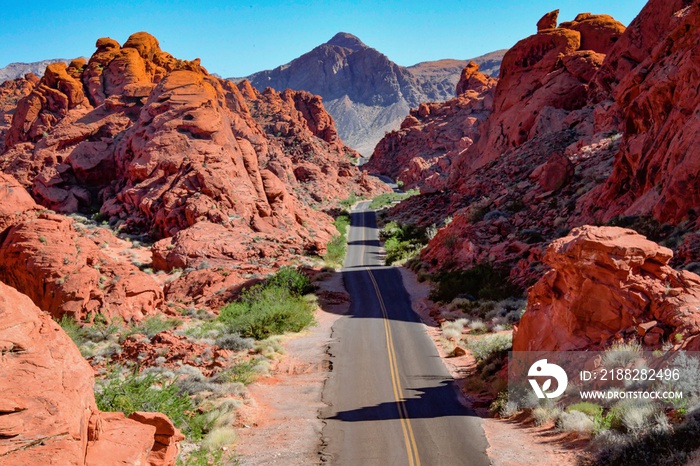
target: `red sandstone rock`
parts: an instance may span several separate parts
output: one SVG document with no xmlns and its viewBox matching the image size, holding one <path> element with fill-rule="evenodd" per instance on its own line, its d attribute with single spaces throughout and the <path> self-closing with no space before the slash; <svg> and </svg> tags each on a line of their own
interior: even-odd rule
<svg viewBox="0 0 700 466">
<path fill-rule="evenodd" d="M 372 157 L 363 168 L 371 173 L 381 174 L 402 181 L 406 188 L 420 187 L 423 192 L 433 192 L 444 188 L 450 171 L 456 171 L 454 160 L 468 149 L 479 136 L 480 126 L 490 113 L 493 103 L 493 90 L 497 81 L 477 71 L 479 66 L 472 62 L 464 70 L 457 86 L 458 97 L 443 103 L 421 104 L 419 109 L 413 110 L 403 123 L 400 130 L 388 133 L 378 144 Z"/>
<path fill-rule="evenodd" d="M 690 272 L 678 272 L 667 265 L 672 256 L 671 250 L 659 246 L 633 231 L 614 227 L 598 227 L 584 226 L 573 231 L 569 236 L 553 241 L 543 260 L 553 268 L 529 292 L 527 309 L 514 335 L 513 351 L 558 350 L 577 350 L 603 346 L 608 342 L 602 335 L 614 335 L 622 329 L 633 328 L 637 322 L 656 320 L 658 325 L 653 332 L 654 337 L 644 336 L 645 344 L 654 346 L 673 333 L 688 337 L 700 334 L 700 277 Z"/>
<path fill-rule="evenodd" d="M 557 27 L 557 21 L 559 13 L 559 9 L 557 9 L 545 14 L 537 23 L 537 31 L 540 32 L 547 29 L 552 29 Z"/>
<path fill-rule="evenodd" d="M 107 255 L 102 248 L 105 239 L 92 235 L 86 227 L 61 216 L 41 211 L 28 194 L 12 177 L 0 173 L 0 256 L 0 280 L 16 288 L 29 296 L 37 306 L 58 318 L 67 313 L 80 321 L 94 319 L 98 313 L 109 319 L 118 316 L 125 321 L 140 320 L 147 314 L 153 314 L 163 301 L 163 294 L 159 286 L 152 278 L 121 258 Z"/>
<path fill-rule="evenodd" d="M 624 140 L 612 174 L 605 184 L 589 194 L 586 203 L 589 220 L 594 218 L 606 221 L 618 215 L 650 214 L 661 222 L 670 222 L 676 224 L 685 219 L 695 220 L 697 208 L 700 204 L 700 189 L 695 177 L 700 169 L 700 159 L 697 148 L 700 135 L 700 125 L 694 117 L 700 109 L 700 96 L 697 91 L 697 70 L 700 65 L 700 57 L 695 53 L 697 37 L 700 33 L 700 7 L 694 4 L 684 8 L 677 2 L 650 1 L 635 22 L 630 37 L 625 38 L 624 43 L 629 43 L 639 34 L 649 34 L 655 30 L 658 40 L 652 44 L 646 36 L 640 37 L 632 51 L 639 62 L 628 57 L 627 51 L 616 46 L 611 53 L 613 62 L 624 62 L 633 67 L 626 75 L 615 75 L 618 82 L 614 90 L 615 106 L 611 111 L 617 114 L 624 130 Z M 594 212 L 596 206 L 605 206 L 604 211 Z M 644 49 L 649 51 L 649 56 L 641 56 Z M 669 4 L 675 4 L 678 10 L 671 9 Z"/>
<path fill-rule="evenodd" d="M 96 406 L 93 393 L 93 372 L 71 340 L 54 321 L 32 304 L 32 300 L 0 282 L 0 349 L 2 359 L 0 385 L 3 395 L 0 405 L 0 453 L 3 465 L 49 464 L 98 466 L 124 464 L 149 464 L 155 466 L 173 466 L 182 436 L 165 416 L 155 413 L 140 413 L 132 419 L 126 419 L 122 413 L 100 413 Z"/>
</svg>

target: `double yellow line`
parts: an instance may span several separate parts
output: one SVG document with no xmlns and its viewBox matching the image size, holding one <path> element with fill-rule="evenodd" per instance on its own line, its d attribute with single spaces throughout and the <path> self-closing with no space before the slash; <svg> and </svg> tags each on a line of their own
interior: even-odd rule
<svg viewBox="0 0 700 466">
<path fill-rule="evenodd" d="M 409 466 L 420 466 L 421 463 L 416 442 L 407 409 L 402 394 L 402 389 L 399 375 L 398 366 L 388 313 L 378 284 L 370 268 L 365 267 L 372 282 L 384 319 L 385 334 L 394 396 L 397 404 L 409 462 Z M 364 262 L 364 256 L 366 243 L 365 215 L 363 211 L 361 216 L 362 220 L 361 224 L 363 242 L 361 258 Z"/>
</svg>

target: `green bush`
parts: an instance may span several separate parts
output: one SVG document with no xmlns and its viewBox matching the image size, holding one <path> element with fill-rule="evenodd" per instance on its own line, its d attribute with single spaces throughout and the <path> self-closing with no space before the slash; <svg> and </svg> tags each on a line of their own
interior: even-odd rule
<svg viewBox="0 0 700 466">
<path fill-rule="evenodd" d="M 313 287 L 309 278 L 305 275 L 301 273 L 291 266 L 283 266 L 278 272 L 265 281 L 268 286 L 278 286 L 287 289 L 294 295 L 301 296 L 309 293 L 313 291 Z"/>
<path fill-rule="evenodd" d="M 237 333 L 244 337 L 249 337 L 261 340 L 275 334 L 300 331 L 313 323 L 314 305 L 301 295 L 310 290 L 311 284 L 307 277 L 292 268 L 282 268 L 279 272 L 262 283 L 254 286 L 242 292 L 238 300 L 223 307 L 217 319 L 226 325 L 230 333 Z"/>
<path fill-rule="evenodd" d="M 187 396 L 179 396 L 179 386 L 155 374 L 141 375 L 130 373 L 122 377 L 119 369 L 114 369 L 106 379 L 96 382 L 95 397 L 98 408 L 103 411 L 114 412 L 122 412 L 127 416 L 137 411 L 154 412 L 160 412 L 168 416 L 179 429 L 180 427 L 188 438 L 199 439 L 202 435 L 202 430 L 196 417 L 193 413 L 195 407 L 191 399 Z"/>
<path fill-rule="evenodd" d="M 75 319 L 68 315 L 64 315 L 57 322 L 64 331 L 79 348 L 84 344 L 86 340 L 84 332 L 79 323 Z"/>
<path fill-rule="evenodd" d="M 218 319 L 229 327 L 230 331 L 239 333 L 242 337 L 250 337 L 259 340 L 264 339 L 274 334 L 281 334 L 287 332 L 298 332 L 305 328 L 313 323 L 314 306 L 302 297 L 294 295 L 288 290 L 280 286 L 273 286 L 257 285 L 243 293 L 239 301 L 231 303 L 222 309 Z"/>
<path fill-rule="evenodd" d="M 159 315 L 155 316 L 151 316 L 146 318 L 138 324 L 127 329 L 121 336 L 122 340 L 134 334 L 142 334 L 150 338 L 161 332 L 173 329 L 184 323 L 180 320 L 175 318 L 169 318 Z"/>
<path fill-rule="evenodd" d="M 349 214 L 345 211 L 335 219 L 334 224 L 340 235 L 335 235 L 327 245 L 327 253 L 322 257 L 329 265 L 336 266 L 342 265 L 346 252 L 347 245 L 346 238 L 346 233 L 351 221 Z"/>
<path fill-rule="evenodd" d="M 417 256 L 428 241 L 426 230 L 411 224 L 400 224 L 394 221 L 390 221 L 380 232 L 380 238 L 384 240 L 384 246 L 386 253 L 385 265 L 390 265 L 397 262 L 401 262 L 409 260 Z"/>
<path fill-rule="evenodd" d="M 461 294 L 467 294 L 478 299 L 500 301 L 508 298 L 521 296 L 523 290 L 509 282 L 507 272 L 495 268 L 489 264 L 479 264 L 470 269 L 458 271 L 445 272 L 435 277 L 435 285 L 431 291 L 430 297 L 433 301 L 450 302 Z"/>
</svg>

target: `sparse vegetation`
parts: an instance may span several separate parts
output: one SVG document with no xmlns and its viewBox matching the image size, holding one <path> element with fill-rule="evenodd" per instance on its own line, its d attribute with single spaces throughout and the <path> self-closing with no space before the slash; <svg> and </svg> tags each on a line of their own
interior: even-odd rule
<svg viewBox="0 0 700 466">
<path fill-rule="evenodd" d="M 468 296 L 474 299 L 491 300 L 498 301 L 513 297 L 518 297 L 522 295 L 522 290 L 509 282 L 507 272 L 496 268 L 489 264 L 480 264 L 470 269 L 459 271 L 445 272 L 434 277 L 434 285 L 430 296 L 433 301 L 450 302 L 460 295 Z"/>
<path fill-rule="evenodd" d="M 375 197 L 370 204 L 369 208 L 373 210 L 378 210 L 388 206 L 396 202 L 399 202 L 419 194 L 419 189 L 413 189 L 403 193 L 398 193 L 394 192 L 390 193 L 383 193 Z"/>
<path fill-rule="evenodd" d="M 301 295 L 298 285 L 305 281 L 301 277 L 293 278 L 299 272 L 283 271 L 280 279 L 276 274 L 265 282 L 254 286 L 242 292 L 238 300 L 223 307 L 217 319 L 227 326 L 230 332 L 261 340 L 273 335 L 288 332 L 298 332 L 312 324 L 315 306 L 311 300 Z"/>
<path fill-rule="evenodd" d="M 335 219 L 334 224 L 339 233 L 339 234 L 333 237 L 327 245 L 327 252 L 323 257 L 326 263 L 333 267 L 341 266 L 345 256 L 347 248 L 347 242 L 346 238 L 347 230 L 350 224 L 350 216 L 348 212 L 343 212 Z"/>
<path fill-rule="evenodd" d="M 488 335 L 478 338 L 470 338 L 467 345 L 477 362 L 487 361 L 486 360 L 495 356 L 505 357 L 512 346 L 512 334 L 498 334 L 494 335 Z"/>
<path fill-rule="evenodd" d="M 386 257 L 385 261 L 387 265 L 397 264 L 401 264 L 417 256 L 428 241 L 427 231 L 410 224 L 402 224 L 392 221 L 384 226 L 380 232 L 380 237 L 384 242 L 384 246 L 386 253 Z"/>
</svg>

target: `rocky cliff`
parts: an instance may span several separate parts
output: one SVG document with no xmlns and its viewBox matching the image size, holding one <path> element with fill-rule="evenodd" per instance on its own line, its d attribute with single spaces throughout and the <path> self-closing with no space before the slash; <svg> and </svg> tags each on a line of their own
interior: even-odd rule
<svg viewBox="0 0 700 466">
<path fill-rule="evenodd" d="M 462 70 L 456 89 L 458 96 L 443 103 L 421 103 L 417 109 L 412 109 L 408 117 L 403 121 L 399 130 L 387 133 L 377 145 L 369 162 L 362 167 L 366 171 L 391 177 L 404 183 L 404 187 L 409 188 L 419 187 L 423 193 L 433 192 L 444 189 L 450 171 L 457 156 L 467 150 L 480 137 L 480 126 L 492 112 L 494 91 L 496 84 L 496 80 L 480 72 L 478 64 L 472 61 Z"/>
<path fill-rule="evenodd" d="M 340 33 L 327 42 L 287 64 L 274 69 L 253 74 L 247 78 L 253 86 L 262 91 L 268 86 L 280 91 L 287 88 L 305 90 L 323 97 L 326 107 L 337 123 L 340 136 L 346 143 L 366 156 L 371 154 L 377 142 L 385 132 L 396 129 L 412 107 L 417 107 L 423 101 L 442 101 L 454 97 L 454 89 L 461 70 L 466 62 L 447 60 L 421 63 L 408 68 L 397 65 L 375 49 L 369 47 L 352 34 Z M 496 73 L 502 55 L 498 51 L 475 59 Z"/>
<path fill-rule="evenodd" d="M 693 268 L 700 257 L 697 238 L 697 185 L 693 176 L 698 159 L 694 150 L 697 99 L 693 90 L 698 83 L 693 42 L 698 39 L 697 22 L 700 15 L 699 5 L 673 2 L 650 1 L 627 29 L 608 16 L 585 13 L 556 27 L 557 12 L 545 15 L 536 34 L 519 42 L 505 55 L 494 97 L 493 110 L 480 127 L 478 140 L 450 162 L 450 173 L 443 190 L 408 200 L 392 212 L 397 219 L 430 225 L 452 214 L 454 221 L 438 232 L 421 256 L 428 270 L 464 269 L 480 263 L 489 263 L 510 271 L 511 279 L 522 286 L 532 285 L 547 269 L 542 260 L 547 243 L 566 234 L 573 228 L 592 223 L 629 226 L 678 251 L 673 265 Z"/>
<path fill-rule="evenodd" d="M 179 265 L 194 266 L 206 259 L 191 249 L 193 243 L 178 244 L 178 238 L 188 238 L 187 229 L 196 226 L 201 235 L 212 234 L 218 239 L 213 244 L 231 244 L 207 259 L 218 264 L 246 260 L 253 256 L 283 258 L 306 252 L 322 252 L 334 230 L 329 216 L 300 201 L 297 192 L 317 208 L 331 208 L 336 201 L 355 193 L 362 195 L 387 189 L 366 177 L 350 162 L 356 155 L 339 140 L 332 120 L 317 97 L 292 92 L 275 104 L 253 95 L 253 99 L 272 106 L 278 120 L 287 120 L 288 132 L 274 136 L 265 112 L 251 113 L 249 102 L 237 86 L 208 74 L 198 61 L 182 61 L 161 50 L 157 40 L 145 32 L 132 35 L 123 46 L 108 38 L 99 39 L 90 61 L 52 64 L 27 96 L 19 100 L 5 142 L 0 168 L 23 184 L 40 204 L 59 213 L 99 211 L 118 231 L 168 238 L 156 263 L 165 268 Z M 302 173 L 327 172 L 321 181 L 334 198 L 313 199 L 309 193 L 314 191 L 311 176 Z"/>
</svg>

